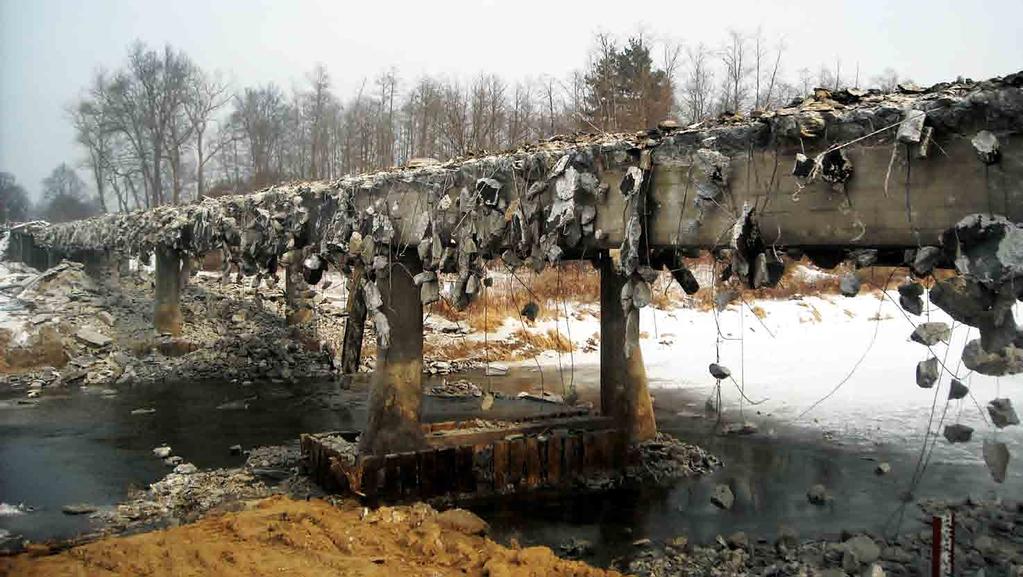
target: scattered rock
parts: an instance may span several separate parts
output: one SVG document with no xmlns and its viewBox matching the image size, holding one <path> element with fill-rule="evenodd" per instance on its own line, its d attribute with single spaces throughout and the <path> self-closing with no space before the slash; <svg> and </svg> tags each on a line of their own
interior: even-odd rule
<svg viewBox="0 0 1023 577">
<path fill-rule="evenodd" d="M 172 452 L 171 446 L 164 445 L 153 449 L 152 452 L 157 458 L 164 459 L 170 456 Z"/>
<path fill-rule="evenodd" d="M 90 504 L 81 503 L 77 504 L 70 504 L 62 507 L 62 512 L 67 515 L 83 515 L 90 514 L 97 511 L 97 507 Z"/>
<path fill-rule="evenodd" d="M 173 470 L 174 474 L 185 475 L 190 475 L 196 473 L 198 469 L 194 464 L 190 463 L 183 463 L 176 466 Z"/>
<path fill-rule="evenodd" d="M 886 462 L 880 462 L 875 468 L 875 474 L 880 475 L 886 475 L 891 472 L 891 465 Z"/>
<path fill-rule="evenodd" d="M 460 532 L 467 535 L 485 535 L 489 529 L 489 524 L 470 511 L 463 509 L 457 508 L 447 510 L 437 515 L 437 522 L 443 527 Z"/>
<path fill-rule="evenodd" d="M 862 564 L 869 564 L 878 560 L 882 549 L 869 537 L 865 535 L 859 535 L 846 540 L 844 543 L 846 550 L 855 554 L 858 561 Z"/>
<path fill-rule="evenodd" d="M 739 531 L 729 535 L 726 541 L 728 546 L 732 549 L 749 549 L 749 539 L 746 533 Z"/>
<path fill-rule="evenodd" d="M 724 484 L 717 484 L 710 499 L 711 503 L 723 510 L 730 510 L 734 503 L 734 495 L 729 486 Z"/>
<path fill-rule="evenodd" d="M 153 414 L 157 411 L 152 408 L 138 408 L 140 409 L 135 409 L 130 412 L 131 415 L 148 415 Z"/>
<path fill-rule="evenodd" d="M 98 348 L 104 347 L 108 345 L 112 342 L 111 338 L 89 327 L 82 327 L 75 333 L 75 337 L 80 341 L 90 346 Z"/>
<path fill-rule="evenodd" d="M 229 447 L 229 453 L 232 455 L 241 455 L 242 453 L 242 447 L 240 444 L 236 444 Z"/>
</svg>

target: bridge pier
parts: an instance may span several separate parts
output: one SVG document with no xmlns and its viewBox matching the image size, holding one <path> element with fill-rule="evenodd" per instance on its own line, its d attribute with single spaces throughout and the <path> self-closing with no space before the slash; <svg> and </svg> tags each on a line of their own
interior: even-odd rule
<svg viewBox="0 0 1023 577">
<path fill-rule="evenodd" d="M 368 404 L 368 426 L 360 441 L 360 453 L 378 455 L 415 450 L 426 446 L 420 423 L 422 398 L 423 344 L 423 319 L 419 288 L 412 279 L 422 268 L 417 256 L 406 256 L 393 261 L 377 273 L 376 283 L 383 304 L 374 311 L 378 342 L 377 357 Z M 378 315 L 385 317 L 388 330 L 384 328 Z"/>
<path fill-rule="evenodd" d="M 295 250 L 288 253 L 285 259 L 286 264 L 285 271 L 285 287 L 286 325 L 291 326 L 304 324 L 312 319 L 313 313 L 311 304 L 305 295 L 309 288 L 303 277 L 302 270 L 302 263 L 303 255 L 302 251 Z"/>
<path fill-rule="evenodd" d="M 364 273 L 364 266 L 360 263 L 354 266 L 348 282 L 347 314 L 344 331 L 341 362 L 341 372 L 345 375 L 351 375 L 358 372 L 361 356 L 367 312 L 362 285 Z"/>
<path fill-rule="evenodd" d="M 600 325 L 600 397 L 602 414 L 613 417 L 620 428 L 628 433 L 630 441 L 637 442 L 653 438 L 657 431 L 639 339 L 639 311 L 632 307 L 627 314 L 623 309 L 621 301 L 621 292 L 628 279 L 617 271 L 608 253 L 602 251 L 598 263 L 600 274 L 600 304 L 601 308 Z M 631 345 L 631 355 L 627 358 L 625 354 L 627 340 Z M 627 332 L 627 326 L 633 330 Z"/>
<path fill-rule="evenodd" d="M 180 252 L 174 249 L 161 247 L 156 249 L 154 324 L 157 331 L 161 333 L 168 333 L 174 336 L 179 336 L 182 331 L 182 315 L 180 307 L 180 294 L 182 287 L 182 257 Z"/>
</svg>

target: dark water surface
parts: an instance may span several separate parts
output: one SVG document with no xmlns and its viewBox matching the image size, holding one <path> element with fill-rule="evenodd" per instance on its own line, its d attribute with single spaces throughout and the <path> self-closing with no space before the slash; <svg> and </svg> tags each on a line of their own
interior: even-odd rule
<svg viewBox="0 0 1023 577">
<path fill-rule="evenodd" d="M 919 447 L 840 445 L 811 430 L 787 428 L 781 423 L 760 422 L 761 432 L 747 437 L 715 435 L 714 421 L 701 415 L 702 399 L 691 399 L 678 390 L 656 390 L 659 429 L 705 447 L 723 460 L 726 467 L 706 477 L 683 481 L 668 489 L 643 488 L 592 495 L 517 499 L 472 505 L 474 510 L 490 522 L 495 539 L 556 547 L 572 538 L 590 541 L 595 552 L 588 560 L 601 565 L 635 550 L 632 542 L 645 538 L 661 540 L 684 534 L 700 543 L 741 529 L 755 537 L 772 538 L 782 523 L 797 529 L 802 536 L 836 536 L 844 529 L 877 531 L 894 528 L 893 513 L 901 509 L 899 497 L 912 473 Z M 111 397 L 96 390 L 68 390 L 43 395 L 36 406 L 19 405 L 23 392 L 0 393 L 0 503 L 30 505 L 33 513 L 0 516 L 0 529 L 33 540 L 71 537 L 89 528 L 88 518 L 63 515 L 61 506 L 77 502 L 109 507 L 123 499 L 130 487 L 143 487 L 167 474 L 168 468 L 151 454 L 153 447 L 168 443 L 176 454 L 202 468 L 242 465 L 244 457 L 229 455 L 229 445 L 254 446 L 295 442 L 302 432 L 361 428 L 366 419 L 367 382 L 362 378 L 348 391 L 329 381 L 288 384 L 174 383 L 121 388 Z M 1023 481 L 1011 472 L 1005 486 L 994 485 L 981 464 L 933 462 L 915 495 L 960 499 L 968 496 L 1023 496 Z M 426 398 L 423 419 L 433 421 L 479 415 L 478 401 Z M 499 399 L 487 418 L 498 418 L 556 409 L 556 405 Z M 535 371 L 515 370 L 508 377 L 492 378 L 495 388 L 511 392 L 527 389 L 538 379 Z M 720 511 L 710 503 L 710 495 L 717 483 L 728 483 L 737 497 L 732 511 Z M 585 399 L 596 400 L 597 371 L 592 366 L 577 369 L 575 379 Z M 809 505 L 804 492 L 817 482 L 826 485 L 835 500 L 823 507 Z M 901 529 L 918 530 L 916 507 L 909 506 Z M 891 462 L 893 473 L 881 477 L 873 473 L 878 460 Z M 246 410 L 217 409 L 223 403 L 248 399 Z M 548 375 L 545 386 L 560 393 L 560 381 Z M 154 415 L 131 415 L 138 408 L 156 408 Z M 469 376 L 485 386 L 485 377 Z"/>
</svg>

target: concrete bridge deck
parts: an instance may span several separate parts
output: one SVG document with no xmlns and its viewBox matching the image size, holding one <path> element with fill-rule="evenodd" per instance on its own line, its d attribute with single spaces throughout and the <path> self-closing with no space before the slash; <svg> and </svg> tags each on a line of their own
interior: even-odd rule
<svg viewBox="0 0 1023 577">
<path fill-rule="evenodd" d="M 11 233 L 12 256 L 40 266 L 63 257 L 80 258 L 96 268 L 108 267 L 127 256 L 157 254 L 155 324 L 165 332 L 179 331 L 178 291 L 192 258 L 220 250 L 246 274 L 276 274 L 278 267 L 287 270 L 289 296 L 297 303 L 305 283 L 314 284 L 328 265 L 351 273 L 353 285 L 363 296 L 349 323 L 357 333 L 345 347 L 361 341 L 361 319 L 367 316 L 376 324 L 380 351 L 363 449 L 377 455 L 423 445 L 418 422 L 422 360 L 422 306 L 439 299 L 437 273 L 456 273 L 455 305 L 464 306 L 485 288 L 485 261 L 500 258 L 510 266 L 542 267 L 567 259 L 594 259 L 602 276 L 602 410 L 617 415 L 633 439 L 650 437 L 655 429 L 638 342 L 638 309 L 648 303 L 650 273 L 665 266 L 678 274 L 693 249 L 725 249 L 735 277 L 753 287 L 772 282 L 782 265 L 780 248 L 795 248 L 834 264 L 859 249 L 879 249 L 870 257 L 893 265 L 906 262 L 905 251 L 940 244 L 940 234 L 973 213 L 1000 214 L 1013 223 L 1023 220 L 1023 73 L 977 83 L 944 83 L 927 90 L 908 89 L 889 95 L 854 90 L 822 91 L 789 108 L 684 128 L 667 123 L 635 135 L 596 135 L 553 139 L 514 151 L 344 178 L 339 181 L 281 185 L 260 192 L 60 224 L 27 226 Z M 936 259 L 949 266 L 954 253 Z"/>
</svg>

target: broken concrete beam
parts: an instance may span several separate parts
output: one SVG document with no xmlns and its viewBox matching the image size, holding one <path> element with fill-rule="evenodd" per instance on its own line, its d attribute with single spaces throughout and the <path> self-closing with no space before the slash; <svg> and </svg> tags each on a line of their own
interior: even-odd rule
<svg viewBox="0 0 1023 577">
<path fill-rule="evenodd" d="M 911 109 L 904 113 L 903 120 L 898 129 L 896 138 L 900 143 L 909 144 L 917 143 L 921 141 L 922 132 L 926 118 L 926 113 L 921 110 L 915 110 Z"/>
<path fill-rule="evenodd" d="M 347 316 L 345 320 L 341 359 L 341 372 L 345 375 L 351 375 L 357 373 L 359 368 L 364 337 L 365 325 L 367 318 L 367 308 L 363 291 L 363 268 L 360 261 L 353 269 L 348 281 Z"/>
<path fill-rule="evenodd" d="M 473 242 L 483 256 L 509 251 L 538 267 L 550 257 L 567 258 L 621 246 L 632 226 L 623 216 L 634 195 L 620 194 L 625 175 L 638 169 L 651 200 L 643 218 L 651 223 L 643 235 L 644 247 L 715 247 L 721 244 L 720 233 L 735 216 L 719 201 L 726 190 L 731 207 L 763 205 L 768 196 L 772 207 L 760 217 L 760 227 L 789 246 L 917 247 L 920 240 L 933 238 L 966 214 L 989 211 L 988 196 L 1005 200 L 1009 219 L 1023 219 L 1023 193 L 1017 185 L 1023 172 L 1023 146 L 1015 136 L 1023 126 L 1023 94 L 1011 82 L 997 79 L 980 83 L 946 83 L 928 93 L 900 93 L 856 100 L 839 108 L 826 99 L 765 113 L 757 118 L 705 123 L 696 128 L 652 133 L 555 139 L 510 152 L 342 178 L 338 181 L 279 186 L 250 195 L 222 197 L 180 207 L 165 207 L 34 228 L 29 233 L 41 246 L 58 250 L 91 249 L 143 254 L 162 246 L 197 255 L 228 247 L 231 259 L 253 274 L 286 251 L 312 245 L 321 254 L 347 252 L 357 231 L 382 242 L 437 249 L 431 260 Z M 925 107 L 934 140 L 947 153 L 934 162 L 916 163 L 907 189 L 915 213 L 926 216 L 909 223 L 901 207 L 886 194 L 887 170 L 901 110 Z M 968 136 L 983 128 L 999 136 L 1004 178 L 989 179 L 976 166 L 975 150 Z M 807 183 L 776 169 L 778 160 L 805 152 L 808 158 L 820 157 L 821 183 Z M 828 183 L 842 183 L 854 208 L 829 193 Z M 763 174 L 778 174 L 769 192 L 757 185 Z M 837 149 L 881 127 L 892 127 L 872 138 Z M 856 177 L 849 179 L 848 160 L 856 163 Z M 961 194 L 961 190 L 987 190 L 990 194 Z M 455 268 L 476 264 L 451 262 Z"/>
</svg>

